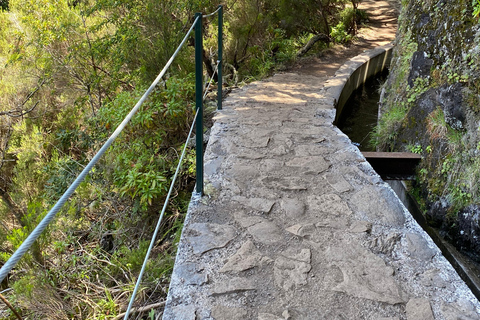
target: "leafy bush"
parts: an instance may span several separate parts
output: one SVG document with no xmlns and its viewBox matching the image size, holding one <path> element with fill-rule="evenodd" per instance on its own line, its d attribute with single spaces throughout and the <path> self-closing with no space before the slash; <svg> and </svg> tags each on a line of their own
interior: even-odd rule
<svg viewBox="0 0 480 320">
<path fill-rule="evenodd" d="M 472 0 L 472 4 L 474 11 L 473 9 L 473 13 L 472 13 L 475 18 L 479 18 L 480 14 L 480 0 Z"/>
<path fill-rule="evenodd" d="M 344 23 L 343 22 L 339 22 L 335 27 L 332 27 L 332 29 L 330 33 L 330 35 L 335 41 L 336 42 L 340 43 L 344 43 L 352 40 L 353 36 L 349 34 Z"/>
</svg>

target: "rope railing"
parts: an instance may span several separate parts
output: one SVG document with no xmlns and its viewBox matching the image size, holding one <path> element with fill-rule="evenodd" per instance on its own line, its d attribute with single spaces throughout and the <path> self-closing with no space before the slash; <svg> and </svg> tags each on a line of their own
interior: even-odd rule
<svg viewBox="0 0 480 320">
<path fill-rule="evenodd" d="M 124 319 L 127 320 L 150 254 L 161 225 L 162 220 L 177 177 L 181 167 L 194 127 L 196 127 L 197 179 L 196 192 L 201 195 L 203 191 L 203 104 L 206 95 L 203 91 L 203 83 L 202 52 L 203 48 L 202 33 L 202 18 L 211 16 L 219 12 L 218 58 L 216 70 L 214 72 L 206 90 L 208 90 L 213 80 L 213 76 L 217 73 L 218 77 L 218 101 L 217 108 L 221 110 L 222 90 L 222 78 L 221 74 L 222 56 L 222 49 L 223 7 L 219 6 L 215 12 L 204 16 L 200 13 L 195 14 L 195 20 L 176 50 L 157 77 L 122 122 L 115 130 L 100 149 L 85 167 L 57 202 L 8 260 L 0 269 L 0 282 L 2 282 L 25 254 L 54 218 L 66 202 L 123 130 L 151 93 L 163 77 L 187 41 L 191 33 L 195 29 L 196 98 L 196 113 L 186 142 L 184 147 L 175 173 L 148 250 L 128 307 Z"/>
</svg>

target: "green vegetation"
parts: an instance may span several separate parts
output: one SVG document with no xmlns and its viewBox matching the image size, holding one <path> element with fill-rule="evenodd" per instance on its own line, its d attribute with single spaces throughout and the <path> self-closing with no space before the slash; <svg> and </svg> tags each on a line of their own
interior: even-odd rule
<svg viewBox="0 0 480 320">
<path fill-rule="evenodd" d="M 472 5 L 474 9 L 472 14 L 475 18 L 479 18 L 480 14 L 480 0 L 472 0 Z"/>
<path fill-rule="evenodd" d="M 192 22 L 195 12 L 213 12 L 220 2 L 211 0 L 143 0 L 97 0 L 0 0 L 0 145 L 0 263 L 4 263 L 59 198 L 132 107 L 172 54 Z M 123 312 L 139 271 L 151 235 L 194 114 L 193 47 L 187 46 L 181 52 L 162 82 L 107 153 L 77 190 L 48 229 L 2 285 L 14 288 L 5 295 L 25 319 L 111 319 Z M 359 1 L 336 0 L 276 1 L 230 0 L 225 3 L 225 79 L 228 85 L 260 78 L 295 59 L 299 50 L 314 52 L 334 42 L 345 42 L 352 38 L 364 13 L 356 8 Z M 165 296 L 178 240 L 194 183 L 194 149 L 189 151 L 166 214 L 162 234 L 156 244 L 146 270 L 136 305 L 146 305 Z M 204 62 L 207 74 L 211 74 L 216 56 L 216 18 L 205 20 Z M 9 310 L 0 310 L 0 318 L 15 319 Z"/>
<path fill-rule="evenodd" d="M 411 59 L 418 46 L 412 39 L 412 35 L 410 31 L 405 29 L 403 35 L 396 45 L 395 55 L 393 59 L 397 61 L 395 68 L 396 75 L 394 84 L 392 85 L 388 82 L 384 85 L 387 89 L 387 94 L 394 100 L 388 102 L 387 106 L 382 111 L 382 116 L 379 121 L 372 134 L 371 143 L 377 148 L 385 150 L 392 150 L 396 142 L 400 127 L 403 125 L 408 112 L 413 105 L 414 100 L 421 92 L 425 90 L 425 85 L 421 79 L 417 79 L 413 88 L 410 88 L 407 81 L 409 73 Z M 408 98 L 404 94 L 408 92 Z"/>
<path fill-rule="evenodd" d="M 366 12 L 357 8 L 357 6 L 346 7 L 341 13 L 340 16 L 340 20 L 337 25 L 331 28 L 330 35 L 334 41 L 339 43 L 343 43 L 351 41 L 354 37 L 358 24 L 367 19 Z"/>
<path fill-rule="evenodd" d="M 478 124 L 479 119 L 480 91 L 479 81 L 480 75 L 478 42 L 480 38 L 478 30 L 479 0 L 461 0 L 454 4 L 443 2 L 428 2 L 417 0 L 402 0 L 403 8 L 399 22 L 399 29 L 395 52 L 392 62 L 392 71 L 385 86 L 386 93 L 382 111 L 382 116 L 376 129 L 374 142 L 381 150 L 409 151 L 422 154 L 423 159 L 418 171 L 418 189 L 414 191 L 417 196 L 424 196 L 424 209 L 441 200 L 442 204 L 447 204 L 449 218 L 455 218 L 458 212 L 469 205 L 479 204 L 480 188 L 476 182 L 480 176 L 480 163 L 478 159 L 480 140 Z M 412 71 L 414 53 L 417 57 L 416 68 L 423 68 L 420 77 Z M 473 41 L 465 41 L 466 37 Z"/>
</svg>

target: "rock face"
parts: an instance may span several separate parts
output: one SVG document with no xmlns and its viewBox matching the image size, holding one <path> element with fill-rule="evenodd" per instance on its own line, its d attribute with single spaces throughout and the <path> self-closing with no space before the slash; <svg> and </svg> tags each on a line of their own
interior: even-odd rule
<svg viewBox="0 0 480 320">
<path fill-rule="evenodd" d="M 480 205 L 480 186 L 477 182 L 480 175 L 480 132 L 477 127 L 480 119 L 480 22 L 472 15 L 474 2 L 466 0 L 409 0 L 401 2 L 405 5 L 402 10 L 391 69 L 386 85 L 379 130 L 380 148 L 398 151 L 414 151 L 423 155 L 423 160 L 420 166 L 419 176 L 421 193 L 427 196 L 428 218 L 463 249 L 480 255 L 480 239 L 477 234 L 478 219 L 471 213 L 472 207 Z"/>
<path fill-rule="evenodd" d="M 458 216 L 458 231 L 455 233 L 456 237 L 452 240 L 457 244 L 457 247 L 464 248 L 469 248 L 474 250 L 474 252 L 480 252 L 480 242 L 478 238 L 480 235 L 480 205 L 471 205 L 461 210 Z"/>
<path fill-rule="evenodd" d="M 420 77 L 422 78 L 430 75 L 430 70 L 433 64 L 433 60 L 426 57 L 428 56 L 426 52 L 416 51 L 412 57 L 409 76 L 408 79 L 408 85 L 413 88 L 414 84 L 414 80 Z"/>
</svg>

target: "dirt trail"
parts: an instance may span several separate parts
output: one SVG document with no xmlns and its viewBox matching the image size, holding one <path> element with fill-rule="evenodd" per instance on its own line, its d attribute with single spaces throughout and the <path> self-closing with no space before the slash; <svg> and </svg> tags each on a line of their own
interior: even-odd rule
<svg viewBox="0 0 480 320">
<path fill-rule="evenodd" d="M 400 8 L 400 0 L 383 0 L 379 1 L 371 0 L 363 0 L 359 6 L 360 9 L 366 10 L 369 20 L 367 25 L 361 26 L 357 35 L 357 40 L 345 47 L 340 45 L 325 51 L 316 57 L 309 57 L 298 60 L 289 71 L 294 73 L 305 74 L 322 77 L 327 77 L 332 76 L 345 61 L 367 50 L 390 43 L 395 39 L 397 24 L 397 19 Z"/>
</svg>

